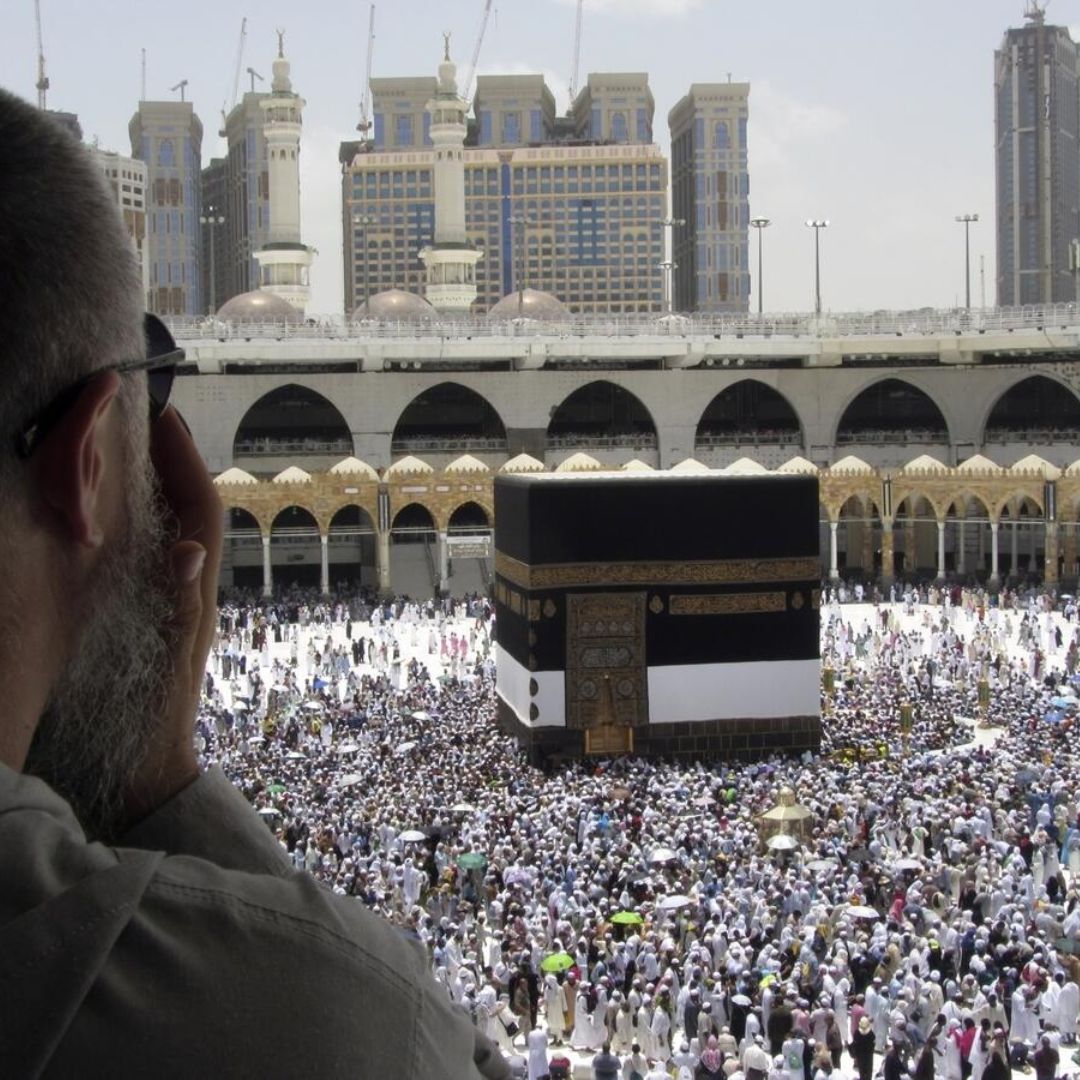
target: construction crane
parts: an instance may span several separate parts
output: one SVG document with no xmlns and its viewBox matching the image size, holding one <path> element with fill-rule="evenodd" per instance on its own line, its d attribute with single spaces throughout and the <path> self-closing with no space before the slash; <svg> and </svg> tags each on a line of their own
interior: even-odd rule
<svg viewBox="0 0 1080 1080">
<path fill-rule="evenodd" d="M 483 41 L 495 0 L 486 0 L 480 28 L 471 61 L 467 79 L 462 88 L 462 95 L 467 102 L 471 102 L 472 88 L 476 75 L 478 63 Z"/>
<path fill-rule="evenodd" d="M 49 88 L 50 84 L 46 74 L 42 32 L 40 0 L 35 0 L 35 12 L 37 55 L 37 104 L 39 109 L 46 110 L 46 93 Z"/>
<path fill-rule="evenodd" d="M 366 138 L 368 132 L 372 126 L 372 122 L 370 118 L 371 102 L 370 84 L 372 67 L 375 36 L 375 3 L 370 3 L 368 42 L 362 100 L 360 104 L 360 121 L 357 126 L 357 130 Z"/>
<path fill-rule="evenodd" d="M 179 83 L 170 88 L 170 93 L 179 90 L 181 102 L 185 101 L 185 89 L 188 84 L 188 79 L 182 79 Z"/>
<path fill-rule="evenodd" d="M 246 68 L 246 72 L 250 77 L 250 82 L 251 92 L 255 93 L 255 80 L 264 81 L 263 77 L 250 66 Z"/>
<path fill-rule="evenodd" d="M 221 109 L 222 125 L 218 133 L 220 137 L 226 137 L 227 112 L 236 106 L 238 100 L 242 60 L 246 38 L 246 17 L 242 17 L 242 21 L 234 71 L 231 99 Z"/>
<path fill-rule="evenodd" d="M 577 91 L 580 71 L 580 59 L 584 0 L 577 0 L 576 19 L 572 58 L 572 66 L 568 89 L 569 89 L 569 100 L 568 113 L 572 110 L 574 99 Z"/>
</svg>

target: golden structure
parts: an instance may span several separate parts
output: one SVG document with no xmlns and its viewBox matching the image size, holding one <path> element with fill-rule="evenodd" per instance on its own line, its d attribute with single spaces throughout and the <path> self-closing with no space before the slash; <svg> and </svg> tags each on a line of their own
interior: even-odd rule
<svg viewBox="0 0 1080 1080">
<path fill-rule="evenodd" d="M 916 533 L 937 542 L 936 576 L 945 578 L 945 539 L 947 527 L 963 540 L 964 528 L 989 529 L 990 582 L 995 583 L 1008 573 L 1008 526 L 1021 526 L 1038 532 L 1042 578 L 1049 584 L 1078 577 L 1078 523 L 1080 519 L 1080 461 L 1062 471 L 1032 455 L 1008 469 L 979 456 L 952 468 L 924 456 L 899 469 L 877 469 L 851 456 L 820 470 L 800 460 L 798 470 L 818 473 L 822 523 L 829 528 L 829 543 L 822 551 L 823 575 L 839 576 L 838 558 L 840 529 L 846 542 L 845 570 L 891 582 L 896 551 L 908 556 L 905 573 L 915 570 Z M 270 543 L 278 515 L 292 507 L 307 511 L 315 521 L 325 551 L 334 516 L 350 506 L 360 509 L 370 522 L 380 591 L 391 593 L 390 548 L 395 519 L 405 507 L 420 506 L 430 515 L 433 530 L 443 544 L 455 513 L 468 504 L 480 508 L 489 528 L 494 524 L 493 473 L 487 465 L 467 455 L 438 470 L 416 457 L 403 458 L 381 471 L 351 457 L 323 473 L 308 473 L 294 466 L 270 479 L 259 479 L 234 467 L 215 479 L 226 511 L 245 510 L 253 516 L 263 542 L 265 578 L 270 580 Z M 732 582 L 766 580 L 773 569 L 765 559 L 750 566 L 717 565 L 714 573 Z M 543 471 L 541 462 L 519 458 L 502 465 L 504 471 Z M 985 566 L 964 566 L 962 552 L 953 571 L 960 576 Z M 627 585 L 635 583 L 635 566 L 619 564 Z M 556 568 L 567 579 L 574 578 L 574 567 Z M 323 589 L 328 587 L 324 557 Z M 673 565 L 673 578 L 683 572 Z"/>
</svg>

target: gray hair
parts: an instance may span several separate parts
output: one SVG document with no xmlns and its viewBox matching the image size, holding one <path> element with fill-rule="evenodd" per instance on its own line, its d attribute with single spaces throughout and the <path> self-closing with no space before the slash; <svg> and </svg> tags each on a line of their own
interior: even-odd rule
<svg viewBox="0 0 1080 1080">
<path fill-rule="evenodd" d="M 4 296 L 0 308 L 0 489 L 9 508 L 22 501 L 23 486 L 12 447 L 15 431 L 66 386 L 103 366 L 144 355 L 141 283 L 136 257 L 104 178 L 86 150 L 50 116 L 0 88 L 0 278 Z"/>
</svg>

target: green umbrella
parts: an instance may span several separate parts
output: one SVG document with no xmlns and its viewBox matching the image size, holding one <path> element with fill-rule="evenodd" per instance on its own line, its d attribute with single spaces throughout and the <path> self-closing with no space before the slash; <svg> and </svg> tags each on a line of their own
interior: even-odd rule
<svg viewBox="0 0 1080 1080">
<path fill-rule="evenodd" d="M 268 793 L 275 794 L 279 794 L 285 792 L 286 789 L 284 784 L 279 783 L 269 784 L 266 790 Z"/>
<path fill-rule="evenodd" d="M 480 853 L 474 852 L 467 852 L 457 856 L 457 862 L 458 866 L 466 870 L 481 869 L 485 867 L 487 863 L 486 856 Z"/>
<path fill-rule="evenodd" d="M 613 924 L 624 925 L 642 925 L 644 920 L 641 915 L 632 911 L 620 911 L 610 918 Z"/>
<path fill-rule="evenodd" d="M 541 970 L 546 973 L 551 972 L 555 973 L 565 971 L 572 967 L 575 963 L 574 958 L 565 952 L 558 952 L 550 955 L 544 958 L 541 964 Z"/>
</svg>

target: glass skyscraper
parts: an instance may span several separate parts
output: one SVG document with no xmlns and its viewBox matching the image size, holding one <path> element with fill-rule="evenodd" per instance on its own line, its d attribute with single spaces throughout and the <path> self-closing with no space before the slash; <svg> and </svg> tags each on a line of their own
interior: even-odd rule
<svg viewBox="0 0 1080 1080">
<path fill-rule="evenodd" d="M 1008 30 L 995 56 L 997 303 L 1004 306 L 1074 301 L 1077 287 L 1069 263 L 1070 242 L 1080 236 L 1080 103 L 1078 99 L 1078 50 L 1066 27 L 1046 25 L 1042 8 L 1031 6 L 1026 27 Z"/>
</svg>

